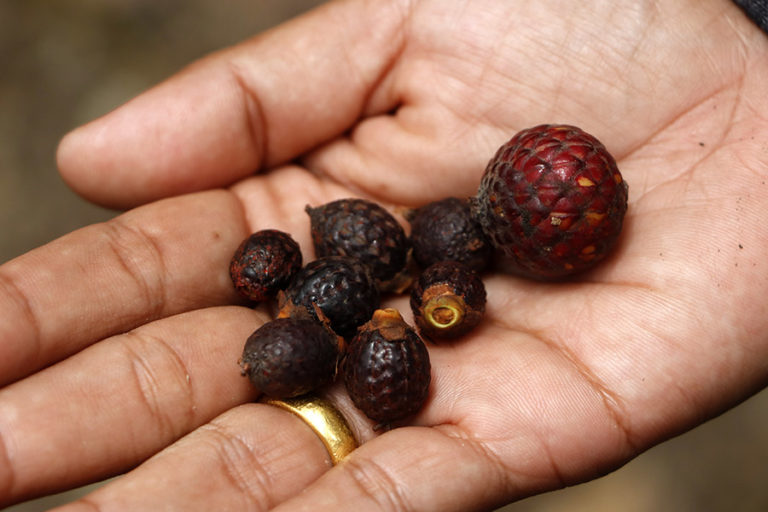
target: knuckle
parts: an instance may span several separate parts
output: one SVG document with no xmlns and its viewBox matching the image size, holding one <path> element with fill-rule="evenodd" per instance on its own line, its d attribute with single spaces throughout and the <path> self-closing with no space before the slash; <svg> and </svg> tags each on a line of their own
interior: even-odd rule
<svg viewBox="0 0 768 512">
<path fill-rule="evenodd" d="M 265 470 L 249 443 L 222 422 L 214 420 L 201 428 L 201 432 L 209 438 L 217 460 L 221 468 L 221 473 L 232 486 L 247 502 L 250 509 L 267 510 L 274 506 L 272 502 L 270 489 L 274 486 L 269 472 Z"/>
<path fill-rule="evenodd" d="M 4 294 L 11 304 L 15 305 L 19 314 L 13 313 L 11 309 L 4 312 L 5 317 L 14 321 L 8 327 L 12 332 L 8 339 L 24 340 L 14 346 L 23 347 L 29 361 L 39 360 L 41 349 L 41 323 L 35 308 L 33 302 L 13 273 L 6 271 L 6 267 L 0 267 L 0 293 Z M 5 329 L 0 321 L 0 335 L 4 334 Z M 15 358 L 20 356 L 23 352 L 19 350 L 14 353 Z M 23 330 L 19 334 L 18 329 L 26 329 L 26 336 Z M 20 362 L 22 366 L 27 363 Z"/>
<path fill-rule="evenodd" d="M 370 459 L 362 458 L 349 458 L 341 465 L 350 484 L 355 489 L 366 499 L 376 504 L 378 510 L 387 510 L 395 512 L 404 512 L 414 509 L 405 497 L 402 487 L 394 477 L 383 467 Z"/>
<path fill-rule="evenodd" d="M 142 331 L 132 331 L 123 335 L 121 339 L 140 403 L 144 405 L 148 415 L 157 426 L 161 434 L 169 440 L 178 438 L 189 430 L 195 422 L 196 412 L 196 400 L 191 375 L 183 358 L 170 344 L 160 337 L 156 337 Z"/>
<path fill-rule="evenodd" d="M 166 302 L 165 297 L 165 285 L 163 277 L 166 273 L 166 267 L 162 248 L 154 236 L 118 217 L 104 224 L 104 234 L 106 248 L 111 255 L 116 266 L 127 279 L 143 302 L 150 317 L 158 317 Z"/>
</svg>

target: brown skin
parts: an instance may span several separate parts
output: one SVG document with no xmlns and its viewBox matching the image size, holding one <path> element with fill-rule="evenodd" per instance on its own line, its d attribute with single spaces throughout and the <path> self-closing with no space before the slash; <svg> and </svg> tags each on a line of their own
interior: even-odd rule
<svg viewBox="0 0 768 512">
<path fill-rule="evenodd" d="M 0 391 L 0 495 L 5 503 L 121 473 L 156 454 L 149 462 L 102 488 L 68 510 L 185 508 L 307 510 L 485 510 L 531 494 L 596 478 L 656 444 L 730 408 L 768 383 L 768 270 L 766 229 L 768 40 L 731 2 L 716 0 L 596 1 L 588 5 L 566 1 L 440 0 L 376 2 L 333 2 L 315 13 L 196 64 L 126 106 L 65 138 L 58 153 L 62 174 L 79 192 L 101 203 L 130 207 L 177 194 L 225 186 L 231 187 L 144 205 L 112 222 L 78 231 L 0 267 L 0 375 L 9 386 Z M 429 348 L 433 369 L 432 398 L 408 427 L 377 436 L 338 390 L 330 391 L 365 444 L 332 470 L 318 440 L 290 413 L 252 404 L 253 392 L 233 368 L 243 338 L 267 317 L 252 310 L 212 306 L 235 300 L 226 268 L 234 248 L 249 232 L 271 226 L 293 233 L 308 248 L 304 207 L 365 191 L 375 200 L 413 207 L 447 195 L 472 194 L 489 154 L 519 128 L 549 121 L 579 123 L 610 147 L 633 191 L 625 229 L 617 250 L 599 268 L 566 285 L 532 283 L 501 274 L 489 276 L 487 322 L 460 345 Z M 162 486 L 170 473 L 180 485 Z"/>
</svg>

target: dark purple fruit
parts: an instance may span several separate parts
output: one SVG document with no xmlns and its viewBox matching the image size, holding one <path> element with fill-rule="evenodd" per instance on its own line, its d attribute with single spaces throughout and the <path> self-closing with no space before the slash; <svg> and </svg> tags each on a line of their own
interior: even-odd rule
<svg viewBox="0 0 768 512">
<path fill-rule="evenodd" d="M 473 204 L 473 213 L 494 246 L 507 257 L 508 267 L 515 273 L 536 279 L 553 280 L 589 269 L 605 258 L 617 243 L 627 208 L 628 188 L 613 157 L 598 139 L 576 127 L 567 125 L 541 125 L 521 131 L 500 148 L 487 166 Z"/>
<path fill-rule="evenodd" d="M 298 243 L 288 234 L 281 231 L 268 229 L 255 232 L 244 240 L 237 249 L 230 262 L 229 270 L 231 279 L 238 293 L 249 300 L 259 302 L 274 296 L 278 291 L 286 287 L 295 273 L 302 267 L 302 257 Z"/>
<path fill-rule="evenodd" d="M 333 330 L 340 335 L 346 337 L 354 335 L 356 328 L 369 320 L 373 312 L 380 306 L 380 293 L 375 280 L 372 276 L 368 267 L 358 260 L 344 256 L 327 256 L 312 261 L 298 272 L 285 291 L 285 299 L 302 306 L 313 313 L 316 305 L 328 319 Z"/>
<path fill-rule="evenodd" d="M 486 293 L 484 285 L 480 277 L 468 267 L 458 262 L 439 262 L 427 268 L 421 275 L 411 294 L 410 304 L 414 315 L 414 320 L 422 335 L 432 340 L 454 338 L 464 335 L 478 325 L 482 319 L 485 311 Z"/>
<path fill-rule="evenodd" d="M 339 341 L 330 329 L 311 315 L 304 308 L 299 308 L 291 316 L 277 318 L 264 324 L 249 336 L 246 342 L 240 363 L 242 374 L 247 375 L 253 385 L 265 395 L 275 398 L 286 398 L 300 395 L 327 384 L 334 380 L 340 355 Z"/>
<path fill-rule="evenodd" d="M 458 261 L 479 272 L 483 271 L 490 263 L 493 249 L 480 226 L 471 215 L 471 201 L 467 198 L 451 197 L 424 205 L 414 211 L 409 220 L 411 224 L 411 239 L 414 259 L 423 269 L 440 261 Z"/>
<path fill-rule="evenodd" d="M 427 348 L 414 329 L 409 326 L 396 309 L 382 309 L 375 312 L 371 320 L 362 327 L 350 343 L 343 365 L 344 382 L 349 395 L 356 406 L 367 416 L 381 425 L 386 425 L 411 415 L 419 411 L 427 399 L 431 377 L 430 363 Z"/>
<path fill-rule="evenodd" d="M 403 228 L 389 212 L 377 204 L 363 199 L 341 199 L 316 207 L 307 206 L 306 210 L 310 218 L 312 238 L 317 257 L 336 255 L 354 257 L 369 266 L 374 277 L 381 281 L 388 281 L 404 268 L 409 247 L 408 240 Z"/>
</svg>

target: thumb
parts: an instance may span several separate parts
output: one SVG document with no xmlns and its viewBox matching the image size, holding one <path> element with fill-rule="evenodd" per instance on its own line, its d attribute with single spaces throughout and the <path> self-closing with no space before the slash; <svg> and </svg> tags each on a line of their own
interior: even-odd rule
<svg viewBox="0 0 768 512">
<path fill-rule="evenodd" d="M 362 0 L 346 0 L 326 5 L 238 45 L 206 57 L 114 111 L 71 132 L 59 144 L 57 159 L 62 178 L 77 192 L 91 201 L 112 207 L 123 208 L 177 194 L 225 186 L 253 172 L 290 159 L 346 131 L 360 116 L 390 110 L 396 100 L 384 94 L 373 95 L 403 43 L 402 24 L 406 15 L 405 2 L 373 2 Z"/>
</svg>

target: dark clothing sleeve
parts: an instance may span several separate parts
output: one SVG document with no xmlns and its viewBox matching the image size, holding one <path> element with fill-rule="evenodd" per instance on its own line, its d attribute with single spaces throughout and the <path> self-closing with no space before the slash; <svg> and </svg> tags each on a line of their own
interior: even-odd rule
<svg viewBox="0 0 768 512">
<path fill-rule="evenodd" d="M 734 0 L 735 3 L 745 12 L 747 16 L 761 28 L 764 32 L 768 33 L 768 0 Z"/>
</svg>

